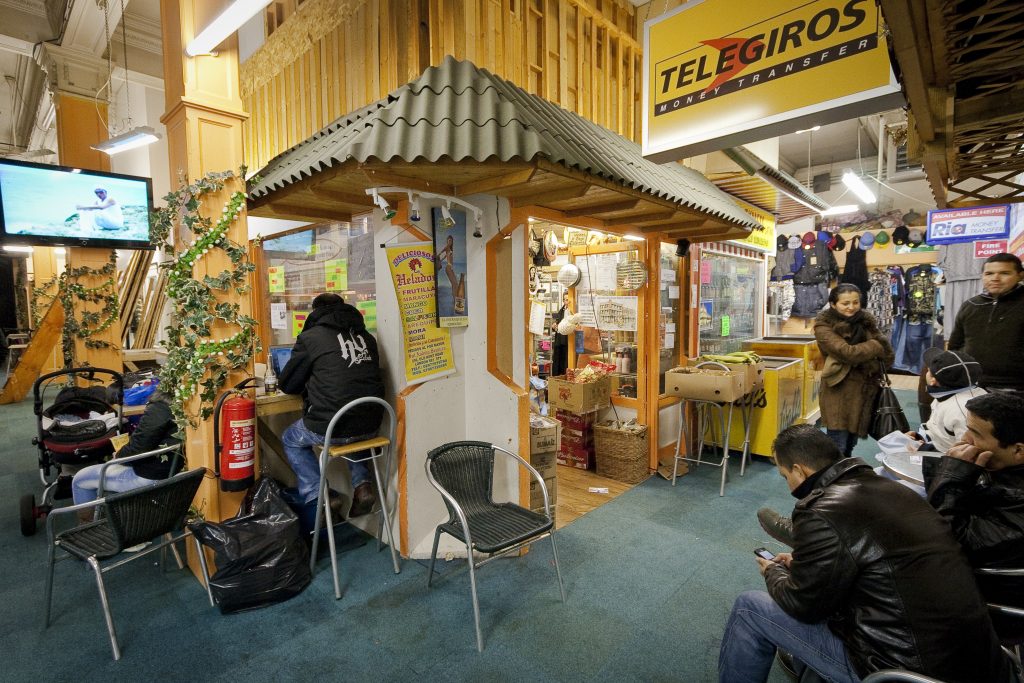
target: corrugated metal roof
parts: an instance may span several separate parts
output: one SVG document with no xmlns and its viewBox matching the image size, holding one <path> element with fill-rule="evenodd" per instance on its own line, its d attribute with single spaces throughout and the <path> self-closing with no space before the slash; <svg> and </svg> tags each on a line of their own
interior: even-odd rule
<svg viewBox="0 0 1024 683">
<path fill-rule="evenodd" d="M 437 67 L 428 68 L 418 79 L 396 90 L 386 98 L 336 120 L 310 138 L 279 155 L 258 173 L 262 180 L 249 191 L 253 199 L 263 197 L 322 170 L 347 161 L 435 162 L 443 158 L 455 161 L 519 160 L 527 162 L 541 159 L 602 178 L 744 227 L 754 227 L 758 225 L 724 193 L 700 173 L 675 163 L 660 165 L 643 159 L 639 145 L 467 62 L 448 57 Z"/>
</svg>

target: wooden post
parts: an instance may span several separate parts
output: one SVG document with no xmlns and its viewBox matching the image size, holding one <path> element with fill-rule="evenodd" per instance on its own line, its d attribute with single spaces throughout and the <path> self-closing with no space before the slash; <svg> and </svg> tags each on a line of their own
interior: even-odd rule
<svg viewBox="0 0 1024 683">
<path fill-rule="evenodd" d="M 183 48 L 229 4 L 224 0 L 161 0 L 166 111 L 161 120 L 166 125 L 172 187 L 177 187 L 184 180 L 195 181 L 208 172 L 232 170 L 237 172 L 243 162 L 242 125 L 247 116 L 242 107 L 239 89 L 237 39 L 233 36 L 218 47 L 216 55 L 189 58 Z M 235 515 L 245 492 L 232 493 L 222 492 L 216 479 L 206 477 L 197 495 L 196 504 L 208 521 L 219 521 Z M 212 418 L 186 430 L 186 451 L 189 468 L 204 467 L 213 470 L 215 462 L 213 423 Z M 244 191 L 244 181 L 236 178 L 228 183 L 221 192 L 204 195 L 201 212 L 216 219 L 233 192 Z M 214 276 L 233 266 L 228 257 L 218 250 L 198 261 L 193 268 L 193 277 Z M 249 240 L 244 210 L 228 231 L 228 239 L 244 245 Z M 242 314 L 252 314 L 250 294 L 239 295 L 232 290 L 218 295 L 218 301 L 240 304 Z M 220 323 L 211 328 L 214 338 L 230 337 L 238 330 Z M 199 413 L 199 399 L 195 397 L 187 410 L 192 414 Z M 227 389 L 246 376 L 235 372 L 229 379 Z M 198 565 L 190 553 L 190 565 L 198 576 Z"/>
</svg>

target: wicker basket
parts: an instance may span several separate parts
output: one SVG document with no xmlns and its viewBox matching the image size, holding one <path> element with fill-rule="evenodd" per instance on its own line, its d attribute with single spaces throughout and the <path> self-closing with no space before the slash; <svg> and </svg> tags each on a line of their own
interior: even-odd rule
<svg viewBox="0 0 1024 683">
<path fill-rule="evenodd" d="M 630 431 L 614 428 L 614 421 L 594 425 L 595 450 L 597 475 L 606 477 L 627 483 L 636 484 L 643 481 L 649 476 L 648 461 L 648 431 L 645 425 L 642 430 Z"/>
</svg>

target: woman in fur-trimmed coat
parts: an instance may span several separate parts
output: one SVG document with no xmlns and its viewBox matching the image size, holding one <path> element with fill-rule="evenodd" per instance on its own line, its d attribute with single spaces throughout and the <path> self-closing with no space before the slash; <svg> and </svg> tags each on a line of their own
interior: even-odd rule
<svg viewBox="0 0 1024 683">
<path fill-rule="evenodd" d="M 873 316 L 862 308 L 862 296 L 859 288 L 851 284 L 841 284 L 831 290 L 829 297 L 829 306 L 815 318 L 814 333 L 820 350 L 826 358 L 826 367 L 823 373 L 819 398 L 822 423 L 845 457 L 851 455 L 859 437 L 866 437 L 871 421 L 875 398 L 880 390 L 882 365 L 888 370 L 894 359 L 894 353 L 888 340 L 880 331 Z"/>
</svg>

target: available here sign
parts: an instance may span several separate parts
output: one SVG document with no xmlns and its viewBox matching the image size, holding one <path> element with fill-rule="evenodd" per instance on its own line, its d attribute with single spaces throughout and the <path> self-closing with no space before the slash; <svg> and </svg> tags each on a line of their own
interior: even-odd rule
<svg viewBox="0 0 1024 683">
<path fill-rule="evenodd" d="M 988 240 L 1005 239 L 1009 236 L 1010 220 L 1010 205 L 996 205 L 992 206 L 959 209 L 933 210 L 928 212 L 927 243 L 931 245 L 948 244 Z"/>
<path fill-rule="evenodd" d="M 691 0 L 674 11 L 645 23 L 643 155 L 661 163 L 791 132 L 804 124 L 808 127 L 875 112 L 903 103 L 890 66 L 878 8 L 873 0 L 762 0 L 754 3 L 731 0 Z"/>
</svg>

